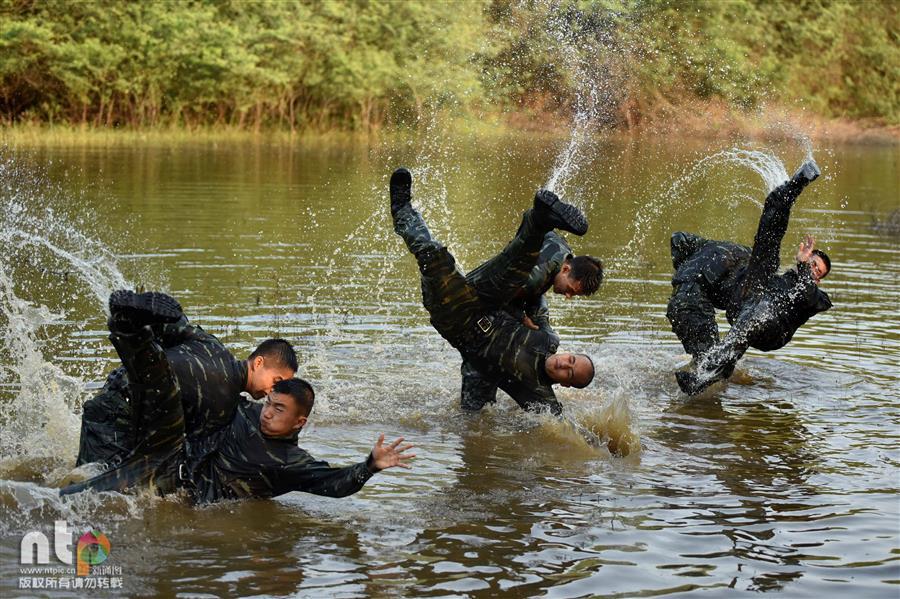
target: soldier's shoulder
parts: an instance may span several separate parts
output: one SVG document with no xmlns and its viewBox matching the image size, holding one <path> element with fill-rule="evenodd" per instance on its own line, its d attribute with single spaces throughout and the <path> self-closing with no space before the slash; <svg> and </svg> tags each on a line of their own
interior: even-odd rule
<svg viewBox="0 0 900 599">
<path fill-rule="evenodd" d="M 555 231 L 549 231 L 544 238 L 544 248 L 559 251 L 564 251 L 571 252 L 571 248 L 565 238 Z"/>
</svg>

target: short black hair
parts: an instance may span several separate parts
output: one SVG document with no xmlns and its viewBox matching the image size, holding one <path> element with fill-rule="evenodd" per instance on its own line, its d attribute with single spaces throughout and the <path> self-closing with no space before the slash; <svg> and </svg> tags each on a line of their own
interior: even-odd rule
<svg viewBox="0 0 900 599">
<path fill-rule="evenodd" d="M 296 353 L 293 347 L 288 341 L 278 338 L 264 340 L 250 355 L 248 359 L 251 361 L 260 356 L 273 361 L 276 366 L 286 367 L 290 369 L 295 373 L 298 369 L 298 363 Z"/>
<path fill-rule="evenodd" d="M 313 388 L 307 381 L 297 378 L 279 380 L 273 387 L 273 392 L 291 396 L 294 400 L 302 416 L 309 416 L 314 404 L 315 396 Z"/>
<path fill-rule="evenodd" d="M 826 272 L 824 276 L 830 273 L 831 267 L 831 263 L 830 259 L 827 254 L 823 251 L 818 249 L 814 249 L 812 253 L 813 256 L 817 256 L 821 258 L 826 266 Z"/>
<path fill-rule="evenodd" d="M 587 255 L 569 257 L 567 261 L 570 265 L 572 278 L 581 283 L 582 295 L 589 296 L 594 294 L 598 289 L 603 279 L 603 266 L 601 261 L 597 258 Z"/>
<path fill-rule="evenodd" d="M 595 367 L 594 363 L 592 359 L 589 355 L 585 354 L 577 354 L 583 356 L 587 358 L 591 366 L 591 375 L 589 379 L 583 384 L 579 385 L 571 385 L 575 388 L 581 389 L 586 387 L 592 382 L 595 375 Z"/>
</svg>

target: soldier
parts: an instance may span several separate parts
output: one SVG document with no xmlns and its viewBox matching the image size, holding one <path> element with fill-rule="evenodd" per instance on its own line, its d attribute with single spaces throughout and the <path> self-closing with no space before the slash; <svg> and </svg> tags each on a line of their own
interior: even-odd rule
<svg viewBox="0 0 900 599">
<path fill-rule="evenodd" d="M 732 242 L 712 241 L 688 233 L 676 232 L 671 239 L 671 250 L 675 272 L 672 280 L 673 292 L 668 304 L 667 316 L 684 349 L 694 357 L 696 372 L 680 371 L 675 375 L 684 393 L 697 394 L 714 382 L 729 378 L 736 364 L 749 346 L 767 352 L 781 348 L 788 343 L 798 328 L 814 315 L 830 308 L 832 304 L 827 294 L 818 288 L 818 284 L 831 270 L 830 260 L 824 252 L 815 249 L 814 239 L 807 235 L 796 256 L 796 266 L 779 275 L 780 246 L 788 225 L 791 208 L 803 189 L 821 174 L 814 161 L 810 160 L 802 165 L 792 178 L 771 192 L 766 199 L 752 249 Z M 724 309 L 732 328 L 720 343 L 715 317 L 715 309 Z"/>
<path fill-rule="evenodd" d="M 488 290 L 481 291 L 481 282 L 493 276 L 490 260 L 466 274 L 466 280 L 479 291 L 479 296 L 486 304 L 500 306 L 530 329 L 543 331 L 555 337 L 558 345 L 558 336 L 551 326 L 545 293 L 550 290 L 569 299 L 575 296 L 590 296 L 596 292 L 603 280 L 603 270 L 601 261 L 589 255 L 574 256 L 566 240 L 553 230 L 545 234 L 538 259 L 524 286 L 511 294 L 496 298 L 490 297 Z M 461 391 L 461 407 L 468 411 L 478 411 L 487 403 L 496 402 L 497 383 L 493 378 L 485 376 L 468 360 L 463 360 L 461 367 L 462 384 Z"/>
<path fill-rule="evenodd" d="M 402 167 L 393 173 L 390 184 L 391 210 L 395 230 L 404 240 L 419 265 L 424 306 L 429 312 L 432 325 L 470 363 L 485 377 L 509 394 L 521 407 L 531 410 L 549 410 L 557 415 L 562 411 L 552 389 L 553 383 L 581 388 L 588 385 L 594 377 L 594 367 L 590 358 L 583 354 L 556 354 L 558 340 L 554 334 L 529 328 L 519 319 L 482 298 L 508 297 L 524 286 L 536 263 L 546 233 L 557 227 L 581 236 L 586 233 L 589 224 L 580 210 L 559 200 L 552 192 L 542 190 L 536 194 L 533 208 L 525 212 L 519 232 L 501 253 L 482 267 L 490 276 L 481 277 L 477 286 L 464 277 L 447 248 L 433 238 L 419 212 L 411 206 L 411 174 Z"/>
<path fill-rule="evenodd" d="M 139 294 L 124 290 L 112 292 L 109 302 L 111 331 L 115 327 L 149 325 L 166 352 L 179 385 L 189 436 L 204 436 L 229 424 L 237 408 L 240 393 L 245 392 L 258 399 L 270 391 L 276 382 L 293 377 L 297 369 L 296 353 L 288 342 L 281 339 L 269 339 L 260 344 L 246 360 L 237 360 L 217 338 L 189 322 L 178 302 L 166 294 L 151 292 Z M 109 375 L 101 393 L 84 403 L 80 444 L 76 466 L 91 462 L 118 463 L 134 448 L 134 420 L 141 416 L 133 411 L 129 381 L 124 368 L 117 368 Z"/>
<path fill-rule="evenodd" d="M 406 467 L 415 454 L 407 453 L 412 446 L 399 439 L 385 446 L 382 434 L 365 462 L 342 468 L 335 468 L 314 459 L 297 445 L 297 435 L 307 421 L 314 399 L 313 387 L 299 379 L 286 379 L 276 382 L 264 405 L 240 398 L 230 424 L 212 434 L 189 437 L 185 434 L 185 413 L 174 365 L 149 326 L 135 326 L 128 322 L 111 322 L 111 339 L 127 372 L 132 402 L 139 417 L 135 421 L 135 446 L 122 462 L 112 469 L 86 481 L 60 489 L 62 496 L 89 490 L 104 491 L 123 491 L 131 487 L 149 485 L 164 495 L 184 487 L 195 503 L 254 497 L 274 497 L 294 490 L 341 498 L 356 492 L 378 471 L 397 466 Z"/>
</svg>

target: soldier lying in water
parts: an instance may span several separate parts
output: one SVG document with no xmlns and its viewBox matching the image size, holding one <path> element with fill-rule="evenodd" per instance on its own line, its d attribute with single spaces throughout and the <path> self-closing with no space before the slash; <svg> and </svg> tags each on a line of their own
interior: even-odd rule
<svg viewBox="0 0 900 599">
<path fill-rule="evenodd" d="M 246 360 L 238 360 L 216 337 L 189 323 L 178 302 L 166 294 L 151 292 L 138 294 L 122 289 L 111 294 L 108 302 L 112 321 L 150 326 L 160 344 L 164 349 L 179 387 L 188 436 L 200 437 L 223 428 L 231 422 L 238 406 L 240 393 L 245 392 L 258 400 L 269 393 L 276 382 L 292 378 L 297 371 L 297 357 L 291 345 L 283 339 L 269 339 L 260 344 Z M 76 465 L 94 462 L 116 464 L 129 454 L 135 444 L 133 420 L 141 418 L 133 408 L 129 382 L 125 369 L 120 367 L 110 373 L 101 393 L 84 403 L 79 451 Z"/>
<path fill-rule="evenodd" d="M 585 354 L 556 353 L 558 340 L 555 334 L 529 328 L 522 321 L 482 298 L 510 297 L 525 285 L 536 263 L 546 233 L 557 228 L 583 236 L 589 225 L 580 210 L 563 202 L 550 191 L 538 191 L 533 208 L 525 212 L 519 232 L 501 253 L 482 267 L 484 275 L 471 282 L 461 273 L 448 249 L 433 238 L 419 212 L 411 206 L 411 174 L 402 168 L 393 173 L 390 184 L 391 208 L 395 231 L 402 237 L 419 264 L 424 307 L 429 311 L 431 324 L 484 377 L 506 392 L 523 408 L 533 410 L 548 409 L 557 415 L 562 411 L 552 389 L 553 383 L 581 388 L 588 385 L 594 377 L 594 367 L 590 358 Z"/>
<path fill-rule="evenodd" d="M 590 296 L 596 292 L 603 280 L 603 270 L 601 261 L 589 255 L 574 256 L 566 240 L 553 230 L 545 234 L 536 264 L 531 271 L 525 285 L 513 293 L 497 297 L 490 297 L 488 288 L 478 295 L 487 306 L 500 307 L 529 328 L 546 332 L 556 338 L 558 345 L 558 336 L 551 326 L 545 293 L 550 290 L 569 299 L 575 296 Z M 493 377 L 484 376 L 471 361 L 464 359 L 461 366 L 462 385 L 461 390 L 461 407 L 468 411 L 479 411 L 485 404 L 496 402 L 497 384 Z M 478 289 L 482 287 L 481 281 L 494 275 L 492 268 L 496 265 L 492 259 L 466 274 L 466 280 Z M 518 235 L 524 231 L 520 228 Z"/>
<path fill-rule="evenodd" d="M 817 286 L 830 271 L 830 260 L 825 253 L 815 249 L 813 237 L 807 236 L 796 256 L 796 266 L 779 275 L 780 246 L 787 229 L 791 208 L 803 189 L 820 175 L 816 163 L 810 160 L 802 165 L 792 178 L 771 192 L 766 199 L 752 249 L 732 242 L 707 240 L 695 235 L 678 232 L 671 237 L 671 249 L 675 273 L 672 280 L 674 290 L 668 305 L 667 316 L 684 349 L 695 358 L 696 372 L 680 371 L 675 374 L 681 389 L 688 394 L 697 394 L 716 381 L 728 378 L 748 347 L 767 352 L 781 348 L 789 342 L 796 330 L 810 318 L 832 306 L 829 296 Z M 732 328 L 720 343 L 715 316 L 715 309 L 724 309 Z"/>
<path fill-rule="evenodd" d="M 110 470 L 88 480 L 61 489 L 60 494 L 67 495 L 87 490 L 122 491 L 132 487 L 150 485 L 163 495 L 184 488 L 195 503 L 205 503 L 226 499 L 274 497 L 292 491 L 301 491 L 334 497 L 346 496 L 359 491 L 373 474 L 394 466 L 409 467 L 407 461 L 415 457 L 401 438 L 386 445 L 382 434 L 365 461 L 342 469 L 314 459 L 296 444 L 298 433 L 306 423 L 314 401 L 314 392 L 309 384 L 299 379 L 279 380 L 266 397 L 265 405 L 240 398 L 232 419 L 226 426 L 209 434 L 188 436 L 178 380 L 170 360 L 151 327 L 134 318 L 116 319 L 110 318 L 110 336 L 128 376 L 132 404 L 138 416 L 134 422 L 135 445 L 122 462 Z"/>
</svg>

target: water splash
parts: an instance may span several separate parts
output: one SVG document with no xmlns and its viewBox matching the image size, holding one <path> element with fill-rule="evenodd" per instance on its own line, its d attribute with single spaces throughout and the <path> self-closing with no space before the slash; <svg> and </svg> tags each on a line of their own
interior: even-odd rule
<svg viewBox="0 0 900 599">
<path fill-rule="evenodd" d="M 729 164 L 750 169 L 763 178 L 767 194 L 789 179 L 785 166 L 777 156 L 769 150 L 757 150 L 740 148 L 736 147 L 721 151 L 701 160 L 697 167 L 704 168 L 707 162 L 712 165 L 721 164 Z"/>
<path fill-rule="evenodd" d="M 74 304 L 87 301 L 99 312 L 106 311 L 106 300 L 111 290 L 130 286 L 119 270 L 110 247 L 81 231 L 85 221 L 54 207 L 67 204 L 69 199 L 35 167 L 6 153 L 0 153 L 0 178 L 4 183 L 0 190 L 0 241 L 7 250 L 0 257 L 0 344 L 4 349 L 2 397 L 0 401 L 0 420 L 4 433 L 0 439 L 0 473 L 54 481 L 67 471 L 77 451 L 80 420 L 77 411 L 86 394 L 84 380 L 100 376 L 101 362 L 80 362 L 67 373 L 50 354 L 59 354 L 59 347 L 69 344 L 68 338 L 61 341 L 62 332 L 73 328 L 68 316 Z"/>
<path fill-rule="evenodd" d="M 572 126 L 568 141 L 557 156 L 545 187 L 570 201 L 578 201 L 578 190 L 568 193 L 570 187 L 595 147 L 593 135 L 598 126 L 609 120 L 618 103 L 623 75 L 615 66 L 623 56 L 620 37 L 616 35 L 616 28 L 621 25 L 612 18 L 599 19 L 590 17 L 583 11 L 572 8 L 561 8 L 555 2 L 546 1 L 541 6 L 546 13 L 545 32 L 559 58 L 561 68 L 569 75 L 574 90 Z"/>
<path fill-rule="evenodd" d="M 764 187 L 762 194 L 758 188 L 748 187 L 729 173 L 728 177 L 729 185 L 725 191 L 733 203 L 747 201 L 762 207 L 765 195 L 790 178 L 784 164 L 770 149 L 758 149 L 735 146 L 704 157 L 694 163 L 670 183 L 667 189 L 642 205 L 634 220 L 634 234 L 616 259 L 625 263 L 633 262 L 638 256 L 638 251 L 648 236 L 650 227 L 666 212 L 669 220 L 676 213 L 682 212 L 708 199 L 690 193 L 693 185 L 713 173 L 728 173 L 730 169 L 748 169 L 760 177 Z M 802 145 L 808 159 L 812 159 L 812 150 L 807 137 Z"/>
</svg>

